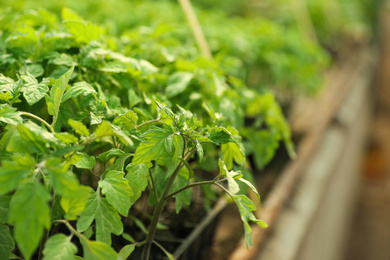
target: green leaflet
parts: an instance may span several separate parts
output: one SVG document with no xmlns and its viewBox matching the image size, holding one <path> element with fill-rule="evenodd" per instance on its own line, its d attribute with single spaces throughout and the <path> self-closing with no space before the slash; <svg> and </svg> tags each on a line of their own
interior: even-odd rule
<svg viewBox="0 0 390 260">
<path fill-rule="evenodd" d="M 21 123 L 22 123 L 22 119 L 18 113 L 17 114 L 16 109 L 7 104 L 1 104 L 0 107 L 0 122 L 2 122 L 8 124 L 17 125 Z"/>
<path fill-rule="evenodd" d="M 84 239 L 80 239 L 81 242 L 83 246 L 84 258 L 86 260 L 110 260 L 117 259 L 117 254 L 108 244 L 98 241 L 92 241 Z"/>
<path fill-rule="evenodd" d="M 43 234 L 43 228 L 48 229 L 50 228 L 50 211 L 48 204 L 51 198 L 49 192 L 45 189 L 43 185 L 37 182 L 26 182 L 20 186 L 14 195 L 10 203 L 9 224 L 14 225 L 14 237 L 23 255 L 26 259 L 30 259 L 33 253 L 36 249 Z"/>
<path fill-rule="evenodd" d="M 186 89 L 190 82 L 193 77 L 193 74 L 188 72 L 177 72 L 175 73 L 169 77 L 167 84 L 168 85 L 166 89 L 165 89 L 167 97 L 173 97 L 181 93 Z"/>
<path fill-rule="evenodd" d="M 94 156 L 89 156 L 86 154 L 80 154 L 82 155 L 82 159 L 73 164 L 78 168 L 83 169 L 87 169 L 92 170 L 94 167 L 96 163 L 96 160 Z"/>
<path fill-rule="evenodd" d="M 279 145 L 278 140 L 279 142 L 279 140 L 278 136 L 267 131 L 262 130 L 260 131 L 254 131 L 251 135 L 250 139 L 254 148 L 255 162 L 256 166 L 260 169 L 264 168 L 264 167 L 273 157 L 276 149 Z"/>
<path fill-rule="evenodd" d="M 98 127 L 95 132 L 96 137 L 98 138 L 106 136 L 115 136 L 116 134 L 110 123 L 109 123 L 106 121 L 102 121 L 102 122 Z"/>
<path fill-rule="evenodd" d="M 59 194 L 66 198 L 78 198 L 78 191 L 80 187 L 77 177 L 73 173 L 68 170 L 68 166 L 65 164 L 61 165 L 61 161 L 57 159 L 49 159 L 46 163 L 44 170 L 49 176 L 50 181 L 53 186 L 55 191 Z"/>
<path fill-rule="evenodd" d="M 114 124 L 119 125 L 123 125 L 126 129 L 127 130 L 131 130 L 135 128 L 137 124 L 138 118 L 137 114 L 133 111 L 131 110 L 127 112 L 118 117 L 114 120 Z"/>
<path fill-rule="evenodd" d="M 173 134 L 172 129 L 165 129 L 153 127 L 142 135 L 146 140 L 140 144 L 137 148 L 132 162 L 136 164 L 149 162 L 153 160 L 157 160 L 168 151 L 165 150 L 167 140 L 169 141 L 168 137 Z"/>
<path fill-rule="evenodd" d="M 118 254 L 117 259 L 118 260 L 124 260 L 128 259 L 128 258 L 134 250 L 136 245 L 134 244 L 130 244 L 125 246 L 124 246 Z"/>
<path fill-rule="evenodd" d="M 220 173 L 221 175 L 226 177 L 227 179 L 228 185 L 228 189 L 231 194 L 237 194 L 240 190 L 239 186 L 235 179 L 236 176 L 242 176 L 241 173 L 241 172 L 228 171 L 226 166 L 224 162 L 220 159 L 218 165 L 219 163 Z"/>
<path fill-rule="evenodd" d="M 35 162 L 32 157 L 27 155 L 23 156 L 14 156 L 12 161 L 3 161 L 0 170 L 0 195 L 5 194 L 15 189 L 21 181 L 31 173 Z"/>
<path fill-rule="evenodd" d="M 1 91 L 9 92 L 12 93 L 14 92 L 15 82 L 14 80 L 0 73 L 0 81 Z"/>
<path fill-rule="evenodd" d="M 23 95 L 27 102 L 30 106 L 36 103 L 40 100 L 45 96 L 49 89 L 47 85 L 43 83 L 39 84 L 38 83 L 38 82 L 34 76 L 28 72 L 27 71 L 27 75 L 21 76 L 26 83 L 22 88 L 21 90 L 23 93 Z"/>
<path fill-rule="evenodd" d="M 88 229 L 95 219 L 96 231 L 96 240 L 103 242 L 109 245 L 111 244 L 111 232 L 119 236 L 123 231 L 123 225 L 121 221 L 120 217 L 117 211 L 108 203 L 107 199 L 100 196 L 100 192 L 96 192 L 91 189 L 89 198 L 85 210 L 81 213 L 80 217 L 77 222 L 77 229 L 79 232 L 83 232 Z"/>
<path fill-rule="evenodd" d="M 110 150 L 99 155 L 97 157 L 98 160 L 104 163 L 106 163 L 111 159 L 115 157 L 121 157 L 127 154 L 123 151 L 119 149 L 115 148 L 112 149 L 110 149 Z"/>
<path fill-rule="evenodd" d="M 24 96 L 29 105 L 32 105 L 36 103 L 44 97 L 49 89 L 46 84 L 28 84 L 26 85 L 26 89 L 23 93 Z"/>
<path fill-rule="evenodd" d="M 44 255 L 43 260 L 64 260 L 73 259 L 74 256 L 77 252 L 78 251 L 76 246 L 71 242 L 71 237 L 68 237 L 63 234 L 58 234 L 49 238 L 45 245 L 43 252 Z"/>
<path fill-rule="evenodd" d="M 62 75 L 59 79 L 55 80 L 54 84 L 51 89 L 50 92 L 50 96 L 46 95 L 46 102 L 48 110 L 48 113 L 53 116 L 53 122 L 52 124 L 54 125 L 58 119 L 58 118 L 60 107 L 64 93 L 66 89 L 70 78 L 73 72 L 74 68 L 74 66 L 72 66 L 66 73 Z"/>
<path fill-rule="evenodd" d="M 234 142 L 236 141 L 232 138 L 231 134 L 226 128 L 218 126 L 213 127 L 208 138 L 213 142 L 218 145 L 221 144 L 225 144 L 230 142 Z"/>
<path fill-rule="evenodd" d="M 0 223 L 0 253 L 1 259 L 3 259 L 8 260 L 15 246 L 15 244 L 10 232 L 10 231 L 7 225 Z"/>
<path fill-rule="evenodd" d="M 203 160 L 204 152 L 203 148 L 198 139 L 197 137 L 195 141 L 196 143 L 196 148 L 199 158 L 199 162 L 201 162 Z"/>
<path fill-rule="evenodd" d="M 77 133 L 81 135 L 86 137 L 90 135 L 89 131 L 86 126 L 82 123 L 78 121 L 71 119 L 70 120 L 69 118 L 68 123 L 76 132 Z"/>
<path fill-rule="evenodd" d="M 159 108 L 165 112 L 170 118 L 174 119 L 175 115 L 170 108 L 163 104 L 156 101 L 155 102 Z"/>
<path fill-rule="evenodd" d="M 67 100 L 71 98 L 80 96 L 81 95 L 86 96 L 91 94 L 95 94 L 97 93 L 95 89 L 89 84 L 86 82 L 76 82 L 78 83 L 74 83 L 72 87 L 66 91 L 62 98 L 61 102 L 65 102 Z"/>
<path fill-rule="evenodd" d="M 245 154 L 238 144 L 236 143 L 230 142 L 225 144 L 221 144 L 222 159 L 226 164 L 226 165 L 229 170 L 233 168 L 233 161 L 240 165 L 244 165 L 245 161 Z"/>
<path fill-rule="evenodd" d="M 54 136 L 58 139 L 62 141 L 64 143 L 70 144 L 74 144 L 78 142 L 78 138 L 75 136 L 69 133 L 65 132 L 63 133 L 55 133 Z"/>
<path fill-rule="evenodd" d="M 10 201 L 12 197 L 12 195 L 9 195 L 5 196 L 0 196 L 0 224 L 4 224 L 6 223 L 8 218 L 9 208 Z"/>
<path fill-rule="evenodd" d="M 132 146 L 134 145 L 133 141 L 124 133 L 120 130 L 106 121 L 102 121 L 102 122 L 97 128 L 95 132 L 96 139 L 97 138 L 98 138 L 106 136 L 117 136 L 121 141 L 123 143 L 127 145 Z"/>
<path fill-rule="evenodd" d="M 192 189 L 187 189 L 175 195 L 175 208 L 177 215 L 183 207 L 183 202 L 185 205 L 189 205 L 191 201 L 192 195 Z M 170 191 L 173 192 L 180 189 L 187 185 L 189 178 L 190 178 L 188 169 L 186 168 L 182 168 L 179 172 L 178 176 L 175 179 Z"/>
<path fill-rule="evenodd" d="M 102 190 L 102 192 L 106 197 L 108 202 L 123 216 L 127 216 L 131 205 L 131 200 L 130 202 L 129 197 L 133 195 L 133 193 L 127 179 L 124 178 L 124 173 L 119 171 L 112 170 L 106 173 L 104 179 L 99 181 L 99 186 Z"/>
<path fill-rule="evenodd" d="M 265 229 L 268 225 L 264 222 L 265 221 L 259 220 L 253 215 L 252 211 L 256 210 L 256 208 L 254 204 L 247 196 L 243 195 L 232 195 L 232 197 L 238 208 L 240 213 L 240 215 L 244 225 L 245 236 L 246 244 L 248 248 L 252 245 L 252 240 L 251 236 L 252 230 L 248 222 L 250 221 L 255 223 L 261 227 Z"/>
<path fill-rule="evenodd" d="M 65 219 L 70 220 L 77 220 L 77 216 L 81 214 L 83 212 L 87 205 L 87 200 L 88 202 L 90 192 L 90 188 L 85 186 L 80 186 L 77 191 L 75 195 L 70 198 L 64 197 L 61 199 L 60 204 L 65 213 Z"/>
<path fill-rule="evenodd" d="M 131 163 L 126 166 L 126 169 L 128 172 L 125 177 L 129 182 L 128 183 L 133 193 L 130 197 L 130 201 L 131 205 L 133 204 L 140 198 L 141 194 L 146 188 L 148 184 L 149 174 L 149 168 L 153 166 L 152 165 L 151 163 L 145 163 L 135 164 Z"/>
</svg>

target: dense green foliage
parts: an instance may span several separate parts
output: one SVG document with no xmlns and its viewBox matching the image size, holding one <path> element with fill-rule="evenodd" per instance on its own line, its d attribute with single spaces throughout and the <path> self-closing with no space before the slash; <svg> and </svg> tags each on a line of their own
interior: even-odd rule
<svg viewBox="0 0 390 260">
<path fill-rule="evenodd" d="M 95 1 L 38 1 L 44 9 L 36 9 L 36 1 L 11 0 L 0 12 L 0 253 L 6 259 L 18 256 L 30 260 L 34 255 L 44 259 L 74 259 L 75 253 L 87 259 L 126 259 L 136 247 L 144 246 L 144 259 L 148 257 L 165 203 L 174 197 L 175 212 L 188 208 L 193 199 L 192 188 L 215 186 L 229 195 L 237 205 L 243 221 L 247 246 L 251 244 L 251 222 L 267 226 L 253 215 L 254 203 L 244 194 L 248 188 L 258 195 L 254 186 L 247 180 L 246 157 L 252 155 L 254 168 L 261 169 L 270 161 L 281 141 L 293 153 L 289 127 L 271 90 L 280 98 L 288 94 L 315 93 L 321 85 L 321 73 L 329 60 L 327 53 L 314 42 L 303 37 L 291 18 L 276 22 L 276 16 L 268 15 L 273 21 L 253 16 L 252 1 L 230 2 L 222 7 L 225 12 L 203 9 L 222 5 L 220 1 L 199 1 L 197 12 L 214 57 L 212 61 L 201 56 L 178 4 L 174 1 Z M 129 213 L 143 196 L 155 207 L 149 222 L 143 223 Z M 127 233 L 124 223 L 130 220 L 146 233 L 137 243 Z M 112 238 L 121 235 L 131 243 L 121 248 L 118 254 L 112 247 Z M 209 206 L 213 191 L 205 188 L 204 204 Z M 316 9 L 314 4 L 309 8 L 312 15 Z"/>
<path fill-rule="evenodd" d="M 84 259 L 113 259 L 117 255 L 111 248 L 111 234 L 122 235 L 124 227 L 120 216 L 128 217 L 128 211 L 146 189 L 151 191 L 150 202 L 156 206 L 147 240 L 139 243 L 150 247 L 163 205 L 170 198 L 175 197 L 176 211 L 191 203 L 191 187 L 203 185 L 216 185 L 226 192 L 238 206 L 244 223 L 248 247 L 251 243 L 249 221 L 265 226 L 263 222 L 255 218 L 251 212 L 255 209 L 253 202 L 241 192 L 237 182 L 241 182 L 256 191 L 236 168 L 242 168 L 245 162 L 244 148 L 237 130 L 229 125 L 243 128 L 245 116 L 256 117 L 270 127 L 258 133 L 264 139 L 275 134 L 289 143 L 289 132 L 280 110 L 271 94 L 261 94 L 247 88 L 235 77 L 230 85 L 224 78 L 224 73 L 215 62 L 199 57 L 194 60 L 175 57 L 176 63 L 163 64 L 159 67 L 140 57 L 142 51 L 134 51 L 134 57 L 125 56 L 126 48 L 119 49 L 120 40 L 104 33 L 104 28 L 83 20 L 70 9 L 62 9 L 62 22 L 54 15 L 42 9 L 20 13 L 4 11 L 1 18 L 1 51 L 0 100 L 1 144 L 0 191 L 2 203 L 3 255 L 11 255 L 16 242 L 17 248 L 26 259 L 30 259 L 38 247 L 46 260 L 56 253 L 60 259 L 67 259 L 77 251 L 71 237 L 76 236 L 83 247 Z M 60 233 L 47 233 L 59 223 L 64 223 L 72 234 L 68 237 Z M 196 173 L 199 168 L 207 168 L 212 177 L 209 181 L 200 178 Z M 265 147 L 270 155 L 277 142 Z M 91 224 L 94 228 L 95 240 L 90 240 Z M 175 108 L 176 114 L 159 100 Z M 77 221 L 76 229 L 67 221 Z M 122 249 L 130 254 L 129 246 Z M 189 69 L 180 69 L 177 63 Z M 201 118 L 189 110 L 200 113 Z M 221 185 L 227 180 L 227 187 Z"/>
</svg>

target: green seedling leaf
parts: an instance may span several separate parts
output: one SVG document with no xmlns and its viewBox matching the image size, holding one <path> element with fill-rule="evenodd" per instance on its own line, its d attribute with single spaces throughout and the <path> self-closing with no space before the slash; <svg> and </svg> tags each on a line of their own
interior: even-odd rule
<svg viewBox="0 0 390 260">
<path fill-rule="evenodd" d="M 230 142 L 225 144 L 221 144 L 222 159 L 226 164 L 226 165 L 229 170 L 233 168 L 233 161 L 240 165 L 244 165 L 245 161 L 245 154 L 238 144 L 236 143 Z"/>
<path fill-rule="evenodd" d="M 167 97 L 171 98 L 183 92 L 188 86 L 193 77 L 193 74 L 188 72 L 176 72 L 168 78 L 167 87 L 165 90 L 166 92 Z"/>
<path fill-rule="evenodd" d="M 256 208 L 254 204 L 247 196 L 243 195 L 233 195 L 232 197 L 238 208 L 240 213 L 240 215 L 244 225 L 245 236 L 246 244 L 248 248 L 252 245 L 252 240 L 251 236 L 252 230 L 248 222 L 250 221 L 255 223 L 261 227 L 265 229 L 268 225 L 263 221 L 257 219 L 252 212 L 252 211 L 256 210 Z"/>
<path fill-rule="evenodd" d="M 77 229 L 79 232 L 83 232 L 88 229 L 95 219 L 96 231 L 96 240 L 111 245 L 111 233 L 114 233 L 116 235 L 120 235 L 123 231 L 123 225 L 120 217 L 118 213 L 108 202 L 106 198 L 100 196 L 100 193 L 95 191 L 91 190 L 89 199 L 88 199 L 86 208 L 81 214 L 78 220 L 77 225 Z"/>
<path fill-rule="evenodd" d="M 99 187 L 102 189 L 102 193 L 106 196 L 108 202 L 121 214 L 126 217 L 130 208 L 131 204 L 129 197 L 133 195 L 131 188 L 128 183 L 128 180 L 124 178 L 124 173 L 119 171 L 110 171 L 105 175 L 104 179 L 99 181 Z"/>
<path fill-rule="evenodd" d="M 78 82 L 74 84 L 73 85 L 73 86 L 65 92 L 64 96 L 63 94 L 62 102 L 64 102 L 69 99 L 75 97 L 77 97 L 81 95 L 85 96 L 97 93 L 95 89 L 89 84 L 86 82 Z"/>
<path fill-rule="evenodd" d="M 140 197 L 142 193 L 146 188 L 148 186 L 149 172 L 149 168 L 153 166 L 152 165 L 151 163 L 144 163 L 136 164 L 132 163 L 128 165 L 127 164 L 126 169 L 128 172 L 125 177 L 128 181 L 129 186 L 130 186 L 133 193 L 130 197 L 130 202 L 132 206 Z"/>
<path fill-rule="evenodd" d="M 0 223 L 0 254 L 1 258 L 6 260 L 10 259 L 11 254 L 15 246 L 15 244 L 10 232 L 10 231 L 7 225 Z"/>
<path fill-rule="evenodd" d="M 228 184 L 228 189 L 231 194 L 237 194 L 240 190 L 239 186 L 235 179 L 236 176 L 242 176 L 241 173 L 241 172 L 228 171 L 226 166 L 223 160 L 219 159 L 218 166 L 219 164 L 220 172 L 221 176 L 226 176 Z"/>
<path fill-rule="evenodd" d="M 224 144 L 231 142 L 235 142 L 235 141 L 232 137 L 230 132 L 225 128 L 223 127 L 217 126 L 212 129 L 208 138 L 217 145 Z"/>
<path fill-rule="evenodd" d="M 119 254 L 118 252 L 117 260 L 124 260 L 128 259 L 128 258 L 134 250 L 136 245 L 134 244 L 130 244 L 125 246 L 120 250 Z"/>
<path fill-rule="evenodd" d="M 55 123 L 58 119 L 58 118 L 60 107 L 64 93 L 66 89 L 70 78 L 73 72 L 74 68 L 74 66 L 72 66 L 66 73 L 62 75 L 59 79 L 55 80 L 54 85 L 51 89 L 50 92 L 50 96 L 46 96 L 46 102 L 48 109 L 48 113 L 53 116 L 53 122 Z"/>
<path fill-rule="evenodd" d="M 192 195 L 192 189 L 187 189 L 175 195 L 175 209 L 177 214 L 179 213 L 183 206 L 183 202 L 185 205 L 189 205 L 191 201 Z M 186 168 L 182 168 L 179 172 L 179 173 L 175 179 L 170 190 L 172 192 L 173 192 L 180 189 L 187 185 L 188 181 L 189 177 L 190 178 L 188 169 Z"/>
<path fill-rule="evenodd" d="M 173 119 L 175 116 L 175 115 L 170 108 L 163 104 L 156 101 L 155 102 L 159 108 L 165 112 L 169 117 Z"/>
<path fill-rule="evenodd" d="M 46 94 L 49 90 L 48 86 L 45 84 L 38 84 L 38 82 L 34 83 L 27 83 L 23 89 L 23 91 L 22 89 L 23 95 L 27 102 L 30 106 L 33 105 L 42 99 Z"/>
<path fill-rule="evenodd" d="M 48 204 L 51 198 L 50 193 L 45 189 L 43 185 L 37 182 L 26 182 L 16 191 L 10 203 L 9 224 L 14 225 L 14 238 L 18 245 L 18 247 L 26 259 L 30 259 L 36 249 L 43 234 L 43 228 L 49 229 L 51 224 L 50 221 L 50 211 Z"/>
<path fill-rule="evenodd" d="M 128 91 L 129 107 L 132 108 L 141 102 L 142 102 L 142 99 L 137 95 L 133 89 L 131 89 Z"/>
<path fill-rule="evenodd" d="M 44 170 L 45 173 L 48 174 L 50 181 L 53 186 L 55 191 L 59 194 L 66 198 L 74 198 L 78 196 L 78 190 L 80 186 L 77 177 L 73 173 L 68 170 L 68 166 L 65 164 L 61 164 L 61 161 L 57 159 L 49 159 L 46 163 Z"/>
<path fill-rule="evenodd" d="M 103 121 L 97 128 L 95 132 L 96 137 L 98 138 L 106 136 L 115 136 L 116 134 L 110 123 L 106 122 L 108 121 Z"/>
<path fill-rule="evenodd" d="M 70 120 L 69 118 L 68 123 L 76 132 L 77 133 L 81 135 L 86 137 L 90 135 L 89 131 L 86 126 L 82 123 L 78 121 L 71 119 Z"/>
<path fill-rule="evenodd" d="M 119 125 L 123 125 L 126 129 L 127 130 L 131 130 L 135 128 L 137 124 L 138 118 L 137 114 L 133 111 L 131 110 L 118 117 L 114 120 L 114 124 Z"/>
<path fill-rule="evenodd" d="M 12 195 L 9 195 L 5 196 L 0 196 L 0 224 L 4 224 L 6 223 L 8 218 L 9 208 L 10 201 L 12 197 Z"/>
<path fill-rule="evenodd" d="M 34 159 L 28 155 L 23 156 L 14 156 L 12 161 L 3 161 L 0 170 L 0 195 L 5 194 L 15 189 L 21 181 L 31 173 L 35 164 Z"/>
<path fill-rule="evenodd" d="M 135 243 L 135 239 L 130 235 L 127 233 L 122 233 L 122 235 L 121 235 L 123 238 L 131 243 Z"/>
<path fill-rule="evenodd" d="M 203 148 L 198 139 L 197 137 L 195 141 L 196 143 L 196 150 L 198 154 L 199 158 L 199 162 L 201 162 L 203 160 L 204 152 Z"/>
<path fill-rule="evenodd" d="M 165 148 L 165 143 L 168 137 L 173 134 L 172 129 L 165 129 L 153 127 L 142 135 L 144 139 L 145 137 L 145 141 L 140 144 L 137 148 L 132 162 L 136 164 L 149 162 L 153 160 L 157 160 L 167 152 Z"/>
<path fill-rule="evenodd" d="M 81 159 L 75 163 L 74 164 L 77 168 L 82 169 L 87 169 L 92 170 L 94 167 L 96 163 L 96 160 L 94 156 L 89 156 L 86 154 L 81 153 L 82 157 L 82 159 Z"/>
<path fill-rule="evenodd" d="M 55 133 L 54 136 L 58 139 L 62 141 L 63 143 L 70 144 L 76 144 L 78 142 L 78 138 L 75 136 L 69 133 L 65 132 L 61 133 Z"/>
<path fill-rule="evenodd" d="M 61 199 L 60 204 L 65 213 L 65 219 L 70 220 L 76 220 L 78 215 L 79 215 L 83 212 L 86 207 L 90 192 L 90 188 L 89 188 L 85 186 L 80 186 L 78 189 L 76 194 L 72 198 L 68 198 L 64 197 Z"/>
<path fill-rule="evenodd" d="M 106 152 L 102 153 L 99 155 L 97 157 L 98 160 L 104 163 L 106 163 L 111 159 L 115 157 L 121 157 L 126 155 L 127 154 L 123 151 L 119 149 L 115 148 L 113 148 Z"/>
<path fill-rule="evenodd" d="M 69 33 L 73 34 L 73 35 L 78 42 L 85 43 L 89 43 L 94 40 L 96 40 L 102 35 L 103 31 L 104 30 L 100 27 L 91 23 L 91 22 L 71 20 L 67 20 L 63 22 Z"/>
<path fill-rule="evenodd" d="M 242 178 L 238 178 L 238 180 L 244 183 L 255 193 L 258 200 L 259 202 L 260 200 L 260 196 L 258 192 L 257 191 L 256 187 L 250 182 L 249 181 Z"/>
<path fill-rule="evenodd" d="M 108 244 L 98 241 L 92 241 L 84 239 L 80 239 L 83 247 L 84 257 L 85 260 L 110 260 L 117 259 L 117 254 Z"/>
<path fill-rule="evenodd" d="M 83 20 L 76 12 L 68 8 L 62 8 L 61 11 L 61 18 L 64 20 Z"/>
<path fill-rule="evenodd" d="M 71 237 L 66 236 L 63 234 L 57 234 L 49 238 L 45 245 L 45 247 L 43 251 L 43 256 L 44 254 L 43 260 L 64 260 L 73 259 L 75 254 L 78 252 L 77 248 L 71 241 Z"/>
<path fill-rule="evenodd" d="M 133 220 L 135 224 L 144 234 L 148 234 L 148 230 L 144 224 L 141 220 L 135 217 L 132 217 Z"/>
<path fill-rule="evenodd" d="M 15 82 L 14 80 L 0 73 L 0 81 L 1 91 L 13 93 L 14 92 Z"/>
<path fill-rule="evenodd" d="M 7 104 L 1 104 L 0 107 L 0 122 L 2 122 L 8 124 L 17 125 L 21 123 L 22 123 L 22 119 L 20 115 L 16 112 L 16 109 Z"/>
</svg>

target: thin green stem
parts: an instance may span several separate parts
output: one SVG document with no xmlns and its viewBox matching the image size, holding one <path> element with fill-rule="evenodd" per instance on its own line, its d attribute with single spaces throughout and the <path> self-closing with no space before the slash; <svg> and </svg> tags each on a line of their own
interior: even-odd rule
<svg viewBox="0 0 390 260">
<path fill-rule="evenodd" d="M 77 236 L 80 240 L 81 239 L 85 241 L 89 241 L 88 240 L 84 235 L 80 233 L 75 229 L 73 227 L 68 221 L 64 220 L 57 220 L 53 222 L 61 223 L 65 224 L 69 230 L 72 234 Z"/>
<path fill-rule="evenodd" d="M 159 122 L 162 120 L 159 118 L 155 119 L 152 120 L 148 121 L 147 121 L 135 127 L 137 129 L 138 129 L 146 125 L 153 123 Z"/>
<path fill-rule="evenodd" d="M 152 175 L 151 168 L 149 168 L 149 175 L 151 180 L 152 186 L 156 200 L 157 204 L 159 200 L 159 199 L 156 188 L 154 180 Z"/>
<path fill-rule="evenodd" d="M 148 260 L 149 258 L 151 246 L 153 242 L 155 234 L 157 228 L 158 220 L 161 214 L 167 198 L 166 198 L 173 183 L 177 176 L 179 172 L 184 166 L 184 165 L 181 161 L 171 176 L 162 194 L 160 199 L 156 205 L 156 206 L 153 213 L 152 220 L 150 225 L 148 234 L 146 239 L 146 243 L 142 254 L 142 260 Z M 192 154 L 188 153 L 187 152 L 186 158 L 185 156 L 184 160 L 188 160 Z M 185 145 L 182 149 L 184 150 Z"/>
<path fill-rule="evenodd" d="M 187 185 L 174 192 L 171 193 L 165 197 L 166 200 L 173 197 L 179 193 L 188 189 L 191 188 L 198 186 L 207 185 L 211 185 L 215 183 L 214 181 L 201 181 L 203 182 L 198 182 L 190 184 Z"/>
<path fill-rule="evenodd" d="M 226 180 L 226 178 L 222 179 L 219 179 L 219 180 L 215 178 L 214 180 L 208 181 L 203 181 L 190 184 L 187 185 L 174 192 L 170 193 L 165 199 L 169 199 L 169 198 L 173 197 L 179 193 L 190 188 L 192 188 L 198 186 L 207 185 L 211 185 L 222 182 Z"/>
<path fill-rule="evenodd" d="M 51 125 L 41 118 L 35 115 L 28 112 L 21 111 L 23 112 L 19 112 L 19 115 L 23 116 L 23 115 L 31 117 L 43 123 L 50 131 L 50 132 L 54 133 L 55 132 L 53 127 Z"/>
<path fill-rule="evenodd" d="M 166 201 L 165 197 L 166 197 L 173 183 L 179 172 L 184 165 L 183 163 L 179 163 L 177 167 L 174 172 L 170 178 L 168 183 L 161 197 L 161 198 L 156 205 L 153 215 L 151 223 L 147 237 L 141 260 L 148 260 L 149 258 L 151 246 L 152 245 L 155 234 L 157 228 L 158 220 L 161 214 Z"/>
</svg>

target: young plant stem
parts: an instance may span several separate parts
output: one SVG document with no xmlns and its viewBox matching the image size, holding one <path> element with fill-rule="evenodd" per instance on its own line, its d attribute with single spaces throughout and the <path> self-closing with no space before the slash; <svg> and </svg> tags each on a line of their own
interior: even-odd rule
<svg viewBox="0 0 390 260">
<path fill-rule="evenodd" d="M 159 118 L 155 119 L 152 120 L 148 121 L 147 121 L 135 127 L 137 129 L 138 129 L 144 126 L 149 124 L 154 123 L 160 122 L 161 119 Z"/>
<path fill-rule="evenodd" d="M 54 128 L 44 120 L 41 118 L 35 115 L 28 112 L 19 112 L 19 115 L 23 116 L 23 115 L 31 117 L 43 123 L 48 129 L 52 133 L 54 133 Z"/>
<path fill-rule="evenodd" d="M 156 201 L 157 203 L 159 200 L 159 199 L 156 188 L 152 174 L 150 167 L 149 170 L 149 174 L 151 181 L 152 185 L 152 189 L 153 189 Z"/>
<path fill-rule="evenodd" d="M 184 166 L 185 165 L 181 162 L 180 162 L 171 176 L 162 194 L 160 199 L 157 203 L 153 213 L 152 219 L 147 236 L 141 259 L 143 260 L 147 260 L 149 259 L 151 246 L 153 242 L 159 218 L 161 214 L 166 201 L 167 201 L 167 196 L 171 187 L 179 172 Z M 186 158 L 185 156 L 184 160 L 188 160 L 192 154 L 193 153 L 187 153 Z"/>
<path fill-rule="evenodd" d="M 221 179 L 221 180 L 203 181 L 190 184 L 187 185 L 174 192 L 170 193 L 165 199 L 168 199 L 173 197 L 179 193 L 190 188 L 192 188 L 198 186 L 207 185 L 211 185 L 227 180 L 225 179 Z"/>
<path fill-rule="evenodd" d="M 166 198 L 171 187 L 173 183 L 179 172 L 184 165 L 183 163 L 179 163 L 177 167 L 174 172 L 170 178 L 168 183 L 165 188 L 160 200 L 158 202 L 154 210 L 152 219 L 148 234 L 146 239 L 146 243 L 143 250 L 142 256 L 141 260 L 147 260 L 149 259 L 151 246 L 153 242 L 155 234 L 157 228 L 158 220 L 161 214 L 166 201 Z"/>
<path fill-rule="evenodd" d="M 185 14 L 192 31 L 195 39 L 199 48 L 200 48 L 202 55 L 208 59 L 212 60 L 212 55 L 210 49 L 203 32 L 198 20 L 191 3 L 190 0 L 178 0 L 178 1 L 182 8 Z"/>
</svg>

